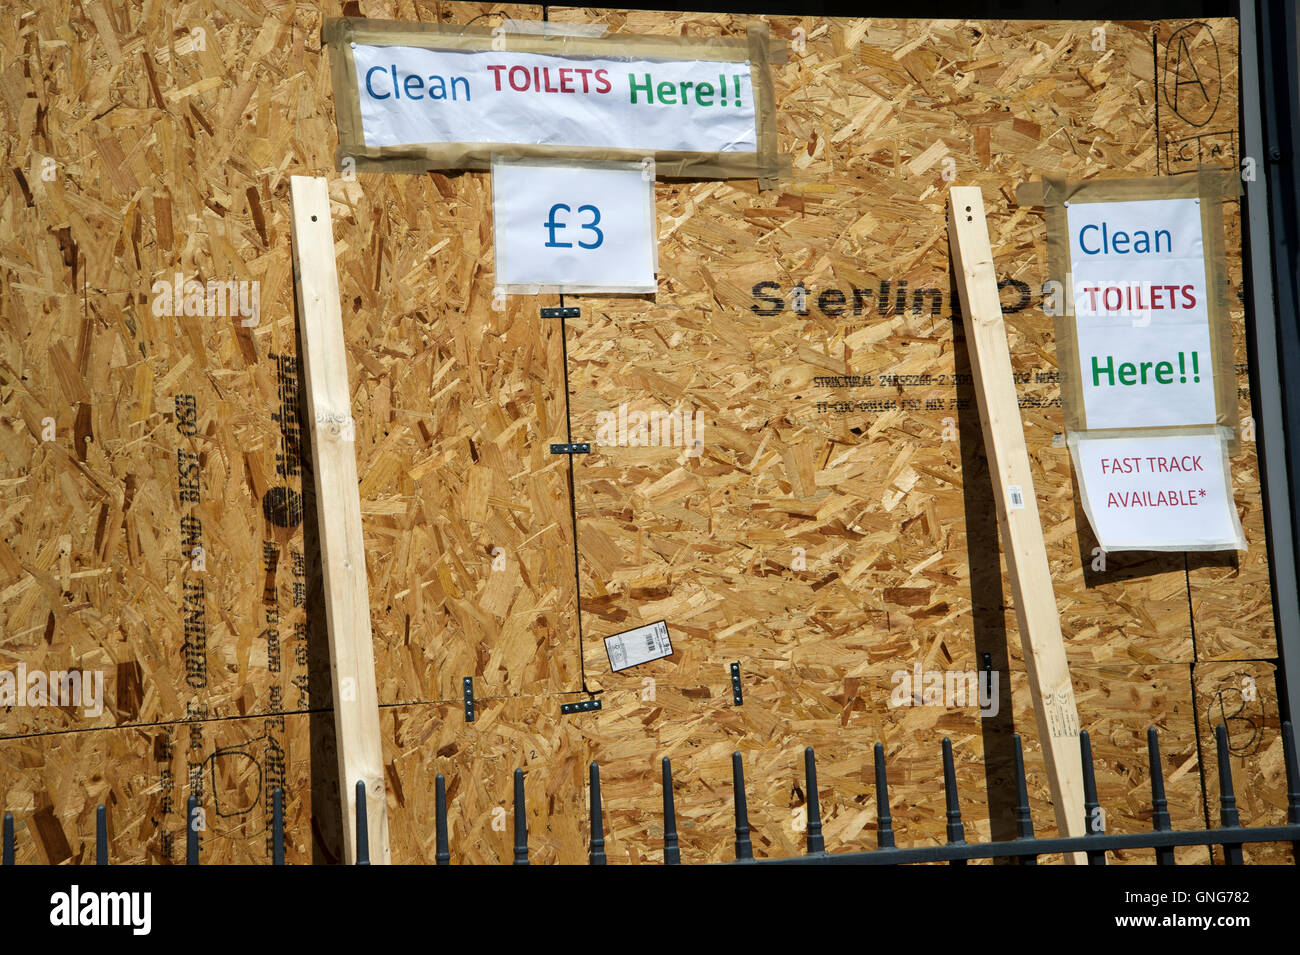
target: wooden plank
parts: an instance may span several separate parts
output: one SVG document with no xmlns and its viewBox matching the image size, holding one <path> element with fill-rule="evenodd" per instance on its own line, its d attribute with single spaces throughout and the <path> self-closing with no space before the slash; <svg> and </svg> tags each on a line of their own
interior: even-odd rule
<svg viewBox="0 0 1300 955">
<path fill-rule="evenodd" d="M 388 863 L 389 849 L 379 714 L 355 448 L 355 439 L 327 183 L 322 177 L 291 177 L 293 253 L 316 493 L 322 571 L 329 639 L 346 862 L 356 862 L 356 782 L 365 781 L 371 861 Z"/>
<path fill-rule="evenodd" d="M 1012 588 L 1017 621 L 1058 827 L 1063 836 L 1085 834 L 1078 718 L 1025 441 L 980 187 L 952 187 L 949 192 L 948 229 L 984 440 L 997 507 L 1001 540 Z M 1075 854 L 1074 862 L 1083 862 L 1082 854 Z"/>
</svg>

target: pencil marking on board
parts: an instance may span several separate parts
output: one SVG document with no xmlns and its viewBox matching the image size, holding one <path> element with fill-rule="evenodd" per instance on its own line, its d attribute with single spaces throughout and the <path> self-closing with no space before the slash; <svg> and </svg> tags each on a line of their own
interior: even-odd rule
<svg viewBox="0 0 1300 955">
<path fill-rule="evenodd" d="M 1218 46 L 1208 25 L 1198 21 L 1179 28 L 1166 45 L 1161 85 L 1164 100 L 1177 116 L 1192 126 L 1203 127 L 1214 117 L 1221 96 L 1222 68 Z"/>
</svg>

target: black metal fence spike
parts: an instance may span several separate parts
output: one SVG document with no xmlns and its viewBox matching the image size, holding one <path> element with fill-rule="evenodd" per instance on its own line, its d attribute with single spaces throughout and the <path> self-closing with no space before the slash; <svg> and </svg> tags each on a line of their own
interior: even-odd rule
<svg viewBox="0 0 1300 955">
<path fill-rule="evenodd" d="M 1105 834 L 1104 813 L 1099 804 L 1094 772 L 1093 758 L 1089 732 L 1082 729 L 1079 734 L 1084 789 L 1085 835 L 1090 836 L 1100 836 Z M 1105 851 L 1087 851 L 1088 865 L 1106 865 Z"/>
<path fill-rule="evenodd" d="M 435 780 L 435 828 L 436 832 L 435 865 L 450 865 L 450 859 L 447 820 L 446 789 L 444 774 L 438 773 Z"/>
<path fill-rule="evenodd" d="M 517 768 L 514 772 L 514 865 L 529 865 L 529 854 L 523 770 Z"/>
<path fill-rule="evenodd" d="M 753 859 L 747 811 L 747 806 L 744 783 L 742 755 L 738 752 L 733 752 L 732 760 L 735 819 L 735 845 L 736 859 L 740 861 Z"/>
<path fill-rule="evenodd" d="M 104 804 L 98 804 L 96 812 L 96 865 L 108 865 L 108 842 L 106 808 Z"/>
<path fill-rule="evenodd" d="M 664 757 L 662 763 L 663 813 L 664 817 L 664 865 L 681 865 L 681 858 L 676 827 L 675 808 L 671 765 L 670 758 Z"/>
<path fill-rule="evenodd" d="M 806 830 L 808 854 L 825 853 L 825 847 L 820 812 L 814 748 L 810 746 L 804 749 L 806 795 Z"/>
<path fill-rule="evenodd" d="M 364 781 L 358 780 L 355 786 L 356 818 L 356 865 L 370 865 L 368 823 L 366 800 L 366 789 Z"/>
<path fill-rule="evenodd" d="M 1288 822 L 1294 825 L 1300 825 L 1300 757 L 1298 759 L 1293 725 L 1290 721 L 1282 722 L 1283 750 L 1288 782 L 1287 786 Z M 1294 863 L 1300 866 L 1300 842 L 1292 841 Z"/>
<path fill-rule="evenodd" d="M 1170 831 L 1172 827 L 1167 804 L 1157 730 L 1153 727 L 1149 727 L 1147 735 L 1149 767 L 1152 796 L 1152 815 L 1153 829 L 1158 832 Z M 1155 848 L 1157 865 L 1176 865 L 1173 847 L 1166 847 Z"/>
<path fill-rule="evenodd" d="M 197 796 L 191 795 L 187 801 L 186 830 L 186 865 L 200 865 L 199 839 L 199 823 L 201 818 Z"/>
<path fill-rule="evenodd" d="M 1029 806 L 1026 775 L 1021 738 L 1019 734 L 1013 734 L 1014 747 L 1013 751 L 1017 790 L 1017 801 L 1015 811 L 1018 839 L 1034 839 L 1034 834 L 1032 817 Z M 1024 865 L 1037 865 L 1037 855 L 1019 857 L 1019 864 Z"/>
<path fill-rule="evenodd" d="M 15 840 L 14 835 L 14 822 L 12 813 L 6 812 L 3 819 L 3 849 L 0 858 L 0 864 L 7 866 L 14 865 Z"/>
<path fill-rule="evenodd" d="M 607 861 L 604 850 L 603 825 L 599 771 L 598 764 L 593 761 L 590 765 L 589 787 L 590 791 L 590 818 L 591 830 L 589 856 L 589 865 L 606 865 Z"/>
<path fill-rule="evenodd" d="M 1215 726 L 1217 763 L 1220 793 L 1220 828 L 1237 828 L 1240 824 L 1233 786 L 1227 730 L 1223 723 Z M 1240 865 L 1244 862 L 1242 844 L 1223 845 L 1226 865 Z"/>
<path fill-rule="evenodd" d="M 1240 826 L 1231 772 L 1227 730 L 1225 724 L 1216 724 L 1215 729 L 1217 765 L 1220 789 L 1221 823 L 1222 828 L 1235 827 Z"/>
<path fill-rule="evenodd" d="M 278 786 L 272 789 L 272 865 L 284 866 L 283 794 L 282 790 Z"/>
<path fill-rule="evenodd" d="M 879 849 L 895 848 L 895 839 L 892 827 L 892 818 L 890 813 L 888 788 L 883 745 L 878 742 L 874 744 L 874 764 L 878 826 L 877 831 L 877 845 Z"/>
<path fill-rule="evenodd" d="M 943 767 L 945 786 L 947 829 L 948 844 L 965 844 L 964 827 L 961 817 L 951 742 L 946 736 L 942 741 Z M 965 865 L 966 859 L 953 859 L 950 864 L 955 865 Z"/>
</svg>

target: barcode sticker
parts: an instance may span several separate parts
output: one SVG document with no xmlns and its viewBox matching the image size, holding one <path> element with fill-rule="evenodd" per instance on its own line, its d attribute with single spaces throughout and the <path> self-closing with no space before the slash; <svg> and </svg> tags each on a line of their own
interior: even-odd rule
<svg viewBox="0 0 1300 955">
<path fill-rule="evenodd" d="M 1025 505 L 1023 492 L 1021 486 L 1009 485 L 1007 488 L 1007 496 L 1008 508 L 1011 510 L 1018 510 L 1023 509 Z"/>
<path fill-rule="evenodd" d="M 605 638 L 605 645 L 612 670 L 616 672 L 672 655 L 673 652 L 665 620 L 651 624 Z"/>
</svg>

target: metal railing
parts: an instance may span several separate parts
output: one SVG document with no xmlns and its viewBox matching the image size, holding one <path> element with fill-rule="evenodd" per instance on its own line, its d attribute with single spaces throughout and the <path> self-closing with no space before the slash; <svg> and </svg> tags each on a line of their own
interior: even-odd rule
<svg viewBox="0 0 1300 955">
<path fill-rule="evenodd" d="M 1173 830 L 1164 788 L 1157 730 L 1148 729 L 1148 752 L 1152 797 L 1152 832 L 1107 835 L 1098 800 L 1089 733 L 1080 732 L 1087 836 L 1044 838 L 1034 837 L 1020 736 L 1014 735 L 1014 756 L 1017 794 L 1015 813 L 1018 838 L 999 842 L 967 843 L 960 809 L 951 742 L 945 737 L 941 743 L 946 802 L 946 845 L 902 848 L 895 845 L 883 745 L 875 744 L 874 759 L 877 817 L 877 849 L 869 851 L 833 853 L 826 850 L 820 811 L 814 749 L 805 747 L 806 853 L 801 856 L 758 860 L 753 857 L 741 753 L 732 753 L 732 765 L 735 823 L 735 863 L 784 865 L 817 864 L 885 865 L 932 863 L 962 865 L 973 859 L 1014 859 L 1030 866 L 1045 854 L 1085 852 L 1091 865 L 1105 865 L 1107 851 L 1153 849 L 1157 865 L 1175 865 L 1174 848 L 1181 846 L 1222 846 L 1226 865 L 1242 864 L 1245 844 L 1291 842 L 1294 860 L 1300 863 L 1300 775 L 1292 726 L 1289 722 L 1282 725 L 1287 781 L 1288 825 L 1244 828 L 1240 824 L 1232 782 L 1226 727 L 1215 726 L 1218 761 L 1220 826 L 1212 829 Z M 670 759 L 663 758 L 663 863 L 681 864 Z M 590 865 L 606 865 L 598 764 L 590 764 L 590 842 L 588 860 Z M 514 770 L 514 865 L 528 865 L 529 859 L 523 769 Z M 436 864 L 449 863 L 445 779 L 438 773 L 435 798 Z"/>
<path fill-rule="evenodd" d="M 805 855 L 759 860 L 753 856 L 741 753 L 732 753 L 735 830 L 735 863 L 788 865 L 813 864 L 885 865 L 936 863 L 963 865 L 974 859 L 1006 859 L 1033 866 L 1041 855 L 1083 852 L 1091 865 L 1105 865 L 1108 851 L 1150 849 L 1158 865 L 1175 865 L 1174 848 L 1185 846 L 1222 846 L 1225 865 L 1242 865 L 1245 844 L 1290 842 L 1295 863 L 1300 864 L 1300 772 L 1292 724 L 1286 721 L 1282 727 L 1287 786 L 1287 825 L 1242 828 L 1235 800 L 1226 727 L 1215 726 L 1219 790 L 1219 827 L 1173 831 L 1165 793 L 1157 730 L 1150 728 L 1147 735 L 1152 807 L 1152 831 L 1142 833 L 1107 834 L 1097 792 L 1089 733 L 1080 732 L 1086 836 L 1041 838 L 1034 836 L 1020 735 L 1014 735 L 1016 839 L 981 843 L 967 843 L 959 804 L 952 748 L 948 737 L 941 742 L 946 806 L 946 844 L 934 846 L 899 848 L 895 843 L 883 745 L 875 743 L 874 760 L 877 819 L 875 850 L 833 853 L 826 850 L 819 801 L 814 749 L 804 748 L 807 809 Z M 682 864 L 670 759 L 662 759 L 663 823 L 663 863 Z M 598 763 L 589 767 L 589 865 L 607 865 Z M 523 769 L 513 773 L 514 865 L 530 865 Z M 435 863 L 444 866 L 451 862 L 445 777 L 440 772 L 435 779 Z M 356 782 L 356 865 L 370 865 L 364 782 Z M 281 789 L 272 789 L 272 863 L 284 865 L 283 799 Z M 200 864 L 197 798 L 188 799 L 186 862 Z M 106 811 L 101 803 L 96 812 L 96 863 L 104 866 L 109 862 Z M 3 819 L 3 865 L 14 864 L 14 819 L 10 812 Z"/>
</svg>

